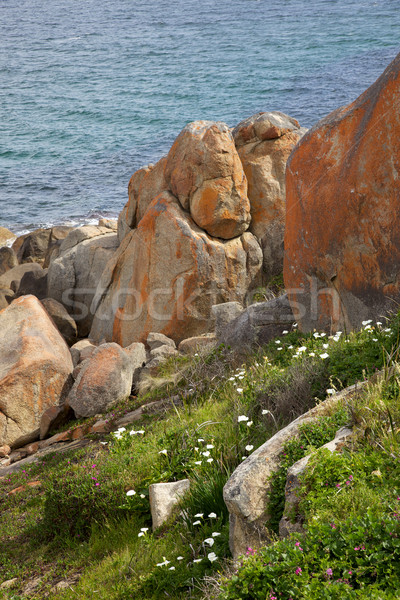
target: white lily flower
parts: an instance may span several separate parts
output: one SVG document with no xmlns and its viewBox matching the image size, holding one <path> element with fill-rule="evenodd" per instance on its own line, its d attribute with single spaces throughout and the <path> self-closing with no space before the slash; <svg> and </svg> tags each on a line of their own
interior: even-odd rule
<svg viewBox="0 0 400 600">
<path fill-rule="evenodd" d="M 216 554 L 213 552 L 212 552 L 208 554 L 207 557 L 210 562 L 214 562 L 218 558 Z"/>
<path fill-rule="evenodd" d="M 212 538 L 206 538 L 204 541 L 204 543 L 209 545 L 211 547 L 213 546 L 215 542 L 214 538 L 210 537 Z"/>
<path fill-rule="evenodd" d="M 240 415 L 237 420 L 239 423 L 242 422 L 248 421 L 249 419 L 248 417 L 244 415 Z"/>
</svg>

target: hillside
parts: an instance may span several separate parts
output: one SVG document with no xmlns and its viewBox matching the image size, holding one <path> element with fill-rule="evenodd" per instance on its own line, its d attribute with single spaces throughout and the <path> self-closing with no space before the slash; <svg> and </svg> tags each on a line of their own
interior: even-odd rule
<svg viewBox="0 0 400 600">
<path fill-rule="evenodd" d="M 400 589 L 399 554 L 399 423 L 397 362 L 400 317 L 394 316 L 388 324 L 365 323 L 361 332 L 348 334 L 300 334 L 295 327 L 239 364 L 230 350 L 220 347 L 207 354 L 169 359 L 162 367 L 152 391 L 115 408 L 106 418 L 111 420 L 152 401 L 170 399 L 170 407 L 161 402 L 161 411 L 143 415 L 142 420 L 108 435 L 92 434 L 90 444 L 74 452 L 53 454 L 0 479 L 1 506 L 0 597 L 8 600 L 24 598 L 102 598 L 106 600 L 175 598 L 263 599 L 268 598 L 396 598 Z M 291 464 L 332 439 L 343 424 L 353 428 L 353 435 L 340 452 L 316 454 L 303 478 L 299 510 L 306 533 L 273 543 L 261 550 L 249 549 L 246 557 L 233 567 L 229 547 L 229 515 L 221 492 L 234 469 L 264 442 L 299 415 L 323 401 L 321 413 L 314 425 L 306 426 L 286 447 L 273 483 L 267 527 L 273 541 L 283 509 L 286 472 Z M 152 532 L 148 494 L 149 484 L 181 480 L 188 477 L 192 486 L 170 521 Z M 370 376 L 374 381 L 357 394 L 334 404 L 335 392 Z M 382 368 L 383 375 L 373 377 Z"/>
</svg>

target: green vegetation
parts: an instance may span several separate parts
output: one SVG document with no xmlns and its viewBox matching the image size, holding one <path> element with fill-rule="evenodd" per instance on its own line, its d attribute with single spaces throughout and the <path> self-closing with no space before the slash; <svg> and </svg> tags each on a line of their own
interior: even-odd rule
<svg viewBox="0 0 400 600">
<path fill-rule="evenodd" d="M 287 468 L 296 460 L 330 440 L 341 425 L 352 423 L 358 432 L 354 447 L 335 455 L 317 454 L 303 483 L 301 505 L 308 531 L 292 540 L 279 541 L 255 554 L 251 550 L 236 573 L 232 573 L 228 543 L 228 517 L 221 490 L 235 467 L 280 428 L 334 392 L 396 362 L 400 320 L 395 316 L 388 326 L 366 323 L 362 332 L 332 336 L 316 333 L 306 336 L 294 330 L 286 333 L 238 365 L 229 350 L 219 348 L 209 354 L 168 360 L 160 372 L 161 386 L 117 409 L 122 412 L 160 398 L 171 399 L 170 408 L 95 440 L 93 444 L 75 453 L 47 456 L 39 462 L 0 480 L 1 517 L 0 524 L 0 582 L 16 578 L 15 586 L 0 592 L 0 598 L 17 600 L 21 598 L 98 598 L 104 600 L 219 597 L 227 600 L 325 598 L 394 598 L 400 587 L 395 558 L 399 550 L 397 512 L 399 512 L 398 386 L 395 373 L 348 406 L 343 403 L 334 411 L 328 408 L 316 425 L 303 427 L 300 436 L 286 446 L 279 471 L 274 477 L 269 528 L 276 529 L 278 515 L 282 513 L 283 489 Z M 171 521 L 152 533 L 148 494 L 149 484 L 186 478 L 191 479 L 191 489 Z M 65 590 L 54 587 L 59 581 L 69 581 Z M 26 483 L 39 480 L 42 485 L 29 488 Z M 23 484 L 24 490 L 9 494 Z"/>
</svg>

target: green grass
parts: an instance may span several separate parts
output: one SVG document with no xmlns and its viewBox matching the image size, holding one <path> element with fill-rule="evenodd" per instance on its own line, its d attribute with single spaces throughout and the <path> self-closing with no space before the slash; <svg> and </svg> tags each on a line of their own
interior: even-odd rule
<svg viewBox="0 0 400 600">
<path fill-rule="evenodd" d="M 206 355 L 170 359 L 161 368 L 159 384 L 142 397 L 117 406 L 114 413 L 122 414 L 155 399 L 179 397 L 181 401 L 162 413 L 145 416 L 131 427 L 106 437 L 107 444 L 98 444 L 71 454 L 47 456 L 41 462 L 0 481 L 1 516 L 0 525 L 0 582 L 17 577 L 13 590 L 0 592 L 0 598 L 103 598 L 109 600 L 175 598 L 201 598 L 208 593 L 204 585 L 205 578 L 212 578 L 229 564 L 228 531 L 228 514 L 222 498 L 222 488 L 231 473 L 241 461 L 279 429 L 326 397 L 328 389 L 339 389 L 376 372 L 396 353 L 400 318 L 394 317 L 389 328 L 378 326 L 345 336 L 304 335 L 292 330 L 248 357 L 244 364 L 238 365 L 229 349 L 220 348 Z M 170 522 L 155 532 L 151 531 L 148 491 L 150 483 L 178 480 L 185 477 L 191 479 L 191 490 Z M 312 431 L 304 431 L 303 450 L 323 444 L 345 420 L 353 419 L 369 444 L 383 422 L 379 406 L 369 411 L 361 404 L 331 417 L 325 431 L 323 423 Z M 354 519 L 374 496 L 365 477 L 359 484 L 364 501 L 354 502 Z M 326 520 L 326 502 L 307 494 L 311 504 L 303 509 L 314 516 L 317 503 L 320 518 Z M 80 575 L 79 583 L 71 583 L 71 589 L 49 593 L 55 583 Z M 36 478 L 42 485 L 9 496 L 10 490 Z M 385 424 L 398 418 L 391 404 L 385 404 Z M 26 585 L 36 577 L 41 578 L 35 590 L 26 593 Z M 378 393 L 392 399 L 397 392 L 393 383 L 394 393 L 387 386 Z M 271 506 L 282 499 L 282 485 L 273 495 Z M 338 510 L 338 516 L 351 509 L 345 502 Z M 212 533 L 218 533 L 212 546 L 204 540 L 212 539 Z M 378 415 L 371 427 L 372 410 Z M 136 495 L 126 496 L 127 490 L 134 490 Z M 236 598 L 253 598 L 245 595 Z"/>
</svg>

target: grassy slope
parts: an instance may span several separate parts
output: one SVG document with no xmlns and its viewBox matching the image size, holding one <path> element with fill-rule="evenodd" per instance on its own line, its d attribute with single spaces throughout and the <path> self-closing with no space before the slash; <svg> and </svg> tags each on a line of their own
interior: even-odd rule
<svg viewBox="0 0 400 600">
<path fill-rule="evenodd" d="M 389 327 L 368 325 L 361 333 L 331 337 L 315 335 L 303 336 L 295 331 L 285 334 L 238 367 L 226 351 L 218 350 L 208 356 L 171 361 L 164 368 L 164 381 L 172 373 L 179 373 L 179 383 L 168 384 L 140 400 L 145 402 L 161 397 L 192 394 L 181 407 L 174 407 L 165 414 L 146 418 L 132 427 L 73 455 L 47 457 L 40 463 L 0 481 L 1 514 L 0 525 L 0 582 L 16 578 L 14 588 L 0 592 L 0 598 L 65 598 L 100 598 L 107 600 L 130 598 L 199 598 L 217 594 L 204 587 L 205 578 L 211 579 L 229 564 L 228 535 L 228 517 L 222 498 L 222 488 L 231 471 L 249 454 L 282 426 L 327 396 L 325 390 L 344 387 L 382 367 L 385 362 L 394 361 L 393 351 L 398 345 L 399 319 L 395 317 Z M 192 491 L 184 502 L 183 513 L 160 530 L 152 534 L 147 493 L 149 483 L 178 480 L 184 477 L 191 478 Z M 326 519 L 330 508 L 338 503 L 328 496 L 326 500 L 316 497 L 310 505 L 305 505 L 310 521 L 315 517 Z M 40 479 L 41 486 L 8 495 L 21 484 Z M 313 444 L 322 445 L 332 433 L 328 426 L 327 432 L 313 436 Z M 361 407 L 351 408 L 346 420 L 354 422 L 361 418 Z M 239 582 L 233 598 L 252 598 Z M 56 592 L 53 585 L 66 579 L 71 587 Z M 282 487 L 277 483 L 275 501 L 278 506 Z M 133 488 L 135 495 L 125 496 Z M 311 480 L 308 491 L 315 489 Z"/>
</svg>

